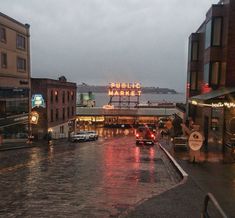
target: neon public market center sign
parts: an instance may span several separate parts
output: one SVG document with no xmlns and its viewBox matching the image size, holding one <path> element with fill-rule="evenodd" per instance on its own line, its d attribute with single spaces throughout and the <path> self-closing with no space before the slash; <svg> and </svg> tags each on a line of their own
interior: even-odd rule
<svg viewBox="0 0 235 218">
<path fill-rule="evenodd" d="M 109 85 L 108 91 L 108 95 L 111 96 L 140 96 L 141 94 L 141 87 L 140 83 L 136 82 L 132 83 L 128 83 L 112 82 Z"/>
</svg>

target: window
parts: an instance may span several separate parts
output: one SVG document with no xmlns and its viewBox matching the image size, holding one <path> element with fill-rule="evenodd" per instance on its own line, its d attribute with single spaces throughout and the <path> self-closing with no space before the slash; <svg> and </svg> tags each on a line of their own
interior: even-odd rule
<svg viewBox="0 0 235 218">
<path fill-rule="evenodd" d="M 69 103 L 70 99 L 70 94 L 68 90 L 67 92 L 67 100 Z"/>
<path fill-rule="evenodd" d="M 210 83 L 212 86 L 215 85 L 217 85 L 215 86 L 219 85 L 220 68 L 220 62 L 214 62 L 212 63 L 211 64 L 211 78 Z"/>
<path fill-rule="evenodd" d="M 220 77 L 220 86 L 225 86 L 226 76 L 226 62 L 222 62 L 221 64 Z"/>
<path fill-rule="evenodd" d="M 7 54 L 5 53 L 1 53 L 1 67 L 3 68 L 7 68 Z"/>
<path fill-rule="evenodd" d="M 62 98 L 62 103 L 65 103 L 65 91 L 63 91 Z"/>
<path fill-rule="evenodd" d="M 6 43 L 6 29 L 2 27 L 0 27 L 0 41 Z"/>
<path fill-rule="evenodd" d="M 213 88 L 217 88 L 220 83 L 221 75 L 221 63 L 219 62 L 213 62 L 209 63 L 205 65 L 204 66 L 204 82 L 206 83 Z"/>
<path fill-rule="evenodd" d="M 25 47 L 26 44 L 25 41 L 25 37 L 21 35 L 17 34 L 16 41 L 16 47 L 19 49 L 25 49 L 26 45 Z"/>
<path fill-rule="evenodd" d="M 51 109 L 51 122 L 53 122 L 54 121 L 53 116 L 53 109 Z"/>
<path fill-rule="evenodd" d="M 58 91 L 55 91 L 55 99 L 57 103 L 58 101 Z"/>
<path fill-rule="evenodd" d="M 72 117 L 74 114 L 74 107 L 72 107 Z"/>
<path fill-rule="evenodd" d="M 211 46 L 211 27 L 212 29 L 211 24 L 212 23 L 211 20 L 206 23 L 205 40 L 205 49 L 206 49 Z"/>
<path fill-rule="evenodd" d="M 222 19 L 221 17 L 217 17 L 213 19 L 212 36 L 212 46 L 219 46 L 221 45 L 222 33 Z"/>
<path fill-rule="evenodd" d="M 65 120 L 65 108 L 63 108 L 63 120 Z"/>
<path fill-rule="evenodd" d="M 64 132 L 64 126 L 60 126 L 60 133 L 63 134 Z"/>
<path fill-rule="evenodd" d="M 51 93 L 50 98 L 52 104 L 53 102 L 53 90 L 51 90 Z"/>
<path fill-rule="evenodd" d="M 26 60 L 23 58 L 18 57 L 17 60 L 17 70 L 20 71 L 26 71 Z"/>
<path fill-rule="evenodd" d="M 70 109 L 71 108 L 67 107 L 67 116 L 69 119 L 70 115 Z"/>
<path fill-rule="evenodd" d="M 204 67 L 204 83 L 205 83 L 209 85 L 209 81 L 210 77 L 209 79 L 210 74 L 209 70 L 210 72 L 210 64 L 208 63 L 209 64 L 205 64 Z"/>
<path fill-rule="evenodd" d="M 212 46 L 221 46 L 222 36 L 222 17 L 214 17 L 212 20 L 208 21 L 207 25 L 206 23 L 205 41 L 205 49 Z"/>
<path fill-rule="evenodd" d="M 59 118 L 59 111 L 60 110 L 56 109 L 56 120 L 60 119 Z"/>
<path fill-rule="evenodd" d="M 74 93 L 75 92 L 71 91 L 71 99 L 74 100 Z"/>
<path fill-rule="evenodd" d="M 192 43 L 191 56 L 191 60 L 194 61 L 198 61 L 198 52 L 199 48 L 198 50 L 199 45 L 197 41 L 193 41 Z"/>
<path fill-rule="evenodd" d="M 197 90 L 197 85 L 198 73 L 196 72 L 191 72 L 190 83 L 190 89 L 193 90 Z"/>
</svg>

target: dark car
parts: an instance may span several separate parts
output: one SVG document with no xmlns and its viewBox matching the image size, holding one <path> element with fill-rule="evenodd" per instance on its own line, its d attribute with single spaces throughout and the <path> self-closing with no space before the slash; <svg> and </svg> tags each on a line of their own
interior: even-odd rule
<svg viewBox="0 0 235 218">
<path fill-rule="evenodd" d="M 153 129 L 148 126 L 141 126 L 137 128 L 136 133 L 136 145 L 143 144 L 147 144 L 154 145 L 155 141 L 155 134 L 153 130 Z"/>
</svg>

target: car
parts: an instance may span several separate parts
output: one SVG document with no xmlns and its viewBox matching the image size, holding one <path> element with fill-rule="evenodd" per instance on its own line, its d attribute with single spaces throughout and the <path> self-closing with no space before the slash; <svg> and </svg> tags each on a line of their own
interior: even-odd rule
<svg viewBox="0 0 235 218">
<path fill-rule="evenodd" d="M 141 126 L 137 128 L 136 133 L 136 145 L 143 144 L 147 144 L 154 145 L 155 141 L 156 137 L 155 139 L 155 134 L 152 128 L 146 125 L 145 126 Z"/>
<path fill-rule="evenodd" d="M 96 131 L 87 131 L 87 133 L 89 136 L 89 140 L 97 140 L 98 139 L 98 135 Z"/>
<path fill-rule="evenodd" d="M 79 132 L 75 134 L 74 133 L 71 137 L 71 141 L 73 142 L 86 141 L 90 140 L 89 139 L 89 134 L 87 132 L 83 131 Z"/>
</svg>

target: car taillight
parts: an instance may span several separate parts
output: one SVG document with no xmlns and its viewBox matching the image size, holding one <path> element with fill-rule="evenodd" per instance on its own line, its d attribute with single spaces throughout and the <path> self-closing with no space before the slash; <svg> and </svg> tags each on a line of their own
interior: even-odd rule
<svg viewBox="0 0 235 218">
<path fill-rule="evenodd" d="M 137 132 L 136 137 L 139 137 L 139 134 Z"/>
<path fill-rule="evenodd" d="M 151 134 L 151 137 L 154 138 L 154 134 Z"/>
</svg>

